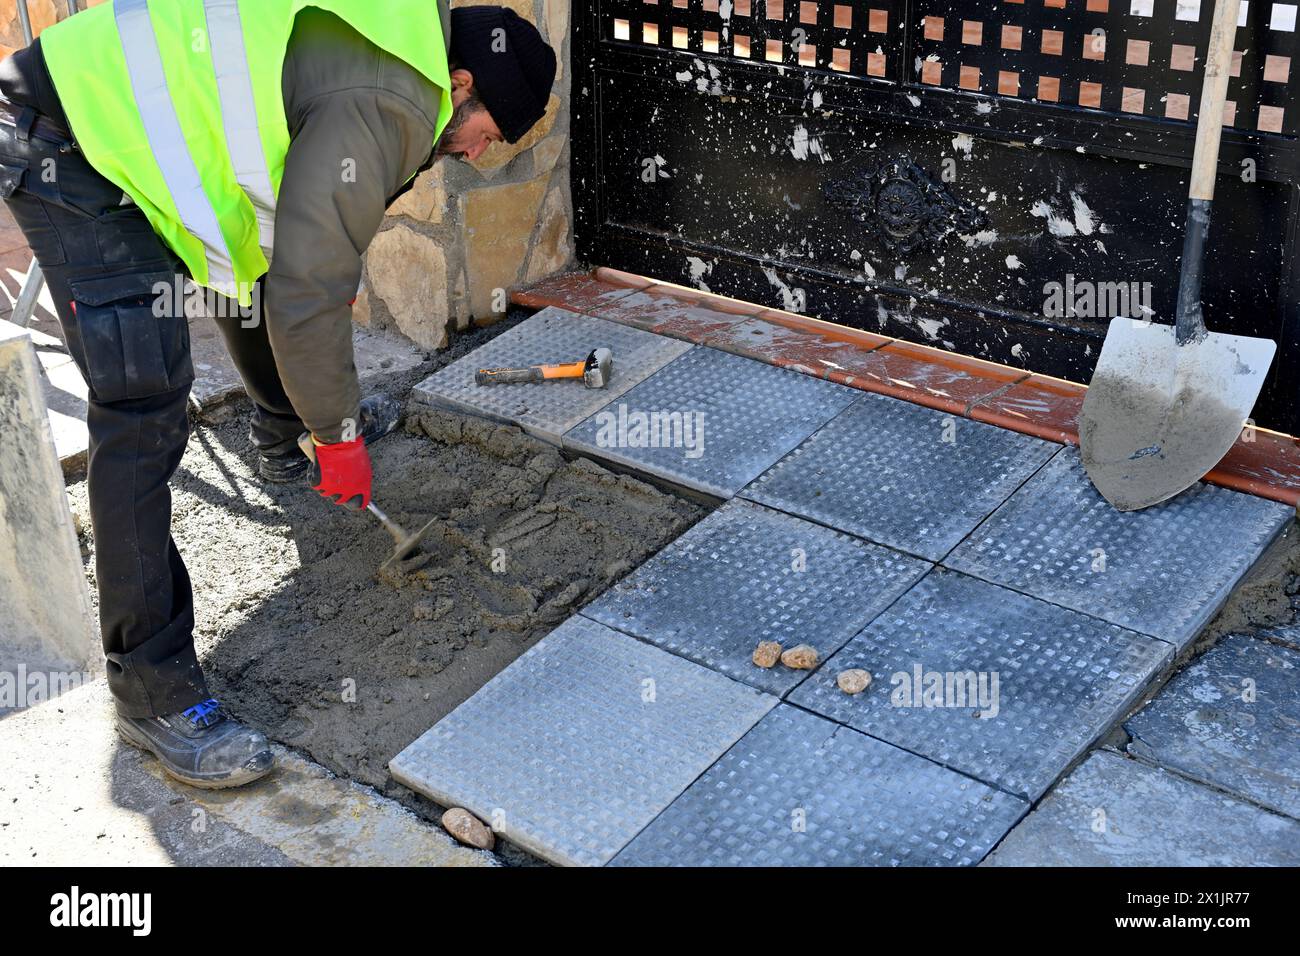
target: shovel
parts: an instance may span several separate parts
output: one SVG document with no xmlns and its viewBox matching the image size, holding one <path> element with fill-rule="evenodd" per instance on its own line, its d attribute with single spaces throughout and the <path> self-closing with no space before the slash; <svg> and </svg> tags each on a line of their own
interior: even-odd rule
<svg viewBox="0 0 1300 956">
<path fill-rule="evenodd" d="M 1217 0 L 1207 56 L 1193 159 L 1175 326 L 1167 326 L 1121 317 L 1112 319 L 1078 422 L 1083 466 L 1097 490 L 1119 511 L 1136 511 L 1173 497 L 1199 480 L 1223 458 L 1236 440 L 1257 399 L 1277 346 L 1269 339 L 1206 332 L 1201 303 L 1202 266 L 1211 213 L 1224 107 L 1240 0 Z"/>
</svg>

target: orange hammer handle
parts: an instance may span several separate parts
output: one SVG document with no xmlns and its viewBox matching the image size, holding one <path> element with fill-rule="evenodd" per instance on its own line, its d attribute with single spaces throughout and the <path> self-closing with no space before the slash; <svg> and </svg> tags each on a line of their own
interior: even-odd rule
<svg viewBox="0 0 1300 956">
<path fill-rule="evenodd" d="M 548 379 L 583 378 L 585 367 L 585 362 L 576 362 L 556 365 L 543 365 L 520 368 L 494 368 L 477 370 L 475 379 L 478 385 L 522 383 L 537 383 Z"/>
<path fill-rule="evenodd" d="M 540 366 L 545 379 L 582 378 L 585 370 L 585 362 L 580 362 Z"/>
</svg>

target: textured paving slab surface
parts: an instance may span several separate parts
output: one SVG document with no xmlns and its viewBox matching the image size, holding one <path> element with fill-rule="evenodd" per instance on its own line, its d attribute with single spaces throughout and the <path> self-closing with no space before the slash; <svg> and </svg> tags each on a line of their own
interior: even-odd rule
<svg viewBox="0 0 1300 956">
<path fill-rule="evenodd" d="M 742 492 L 742 496 L 934 561 L 940 560 L 1059 449 L 1058 445 L 884 396 L 868 395 L 840 414 Z"/>
<path fill-rule="evenodd" d="M 1299 819 L 1300 815 L 1300 652 L 1245 636 L 1228 636 L 1172 680 L 1148 706 L 1124 724 L 1132 737 L 1128 751 Z"/>
<path fill-rule="evenodd" d="M 599 319 L 548 307 L 426 379 L 413 390 L 420 401 L 470 414 L 518 424 L 530 433 L 557 444 L 565 432 L 639 382 L 692 348 L 690 344 Z M 487 367 L 512 367 L 580 361 L 597 347 L 608 347 L 614 352 L 614 372 L 607 388 L 587 389 L 579 380 L 478 387 L 473 380 L 476 370 Z"/>
<path fill-rule="evenodd" d="M 1295 512 L 1285 505 L 1202 483 L 1168 502 L 1138 512 L 1120 513 L 1105 502 L 1088 481 L 1074 449 L 1065 449 L 1048 463 L 945 560 L 946 565 L 1184 647 L 1221 607 L 1232 590 Z"/>
<path fill-rule="evenodd" d="M 772 711 L 629 845 L 613 862 L 621 866 L 759 866 L 970 865 L 978 862 L 1029 807 L 1024 802 L 903 751 L 784 704 Z"/>
<path fill-rule="evenodd" d="M 462 806 L 495 825 L 502 835 L 552 863 L 597 866 L 607 862 L 776 703 L 776 699 L 589 620 L 577 616 L 565 622 L 397 756 L 389 765 L 396 779 L 443 804 Z"/>
<path fill-rule="evenodd" d="M 815 646 L 824 661 L 925 573 L 929 564 L 761 506 L 733 500 L 714 512 L 586 608 L 583 614 L 758 688 L 782 696 L 809 674 L 779 665 L 766 670 L 751 663 L 758 641 L 773 640 L 788 648 L 804 642 Z"/>
<path fill-rule="evenodd" d="M 565 435 L 564 446 L 628 466 L 718 497 L 729 498 L 861 395 L 853 389 L 709 348 L 699 348 L 671 364 Z M 638 417 L 657 414 L 658 422 L 681 422 L 676 434 L 663 427 L 637 430 Z"/>
<path fill-rule="evenodd" d="M 1150 766 L 1101 750 L 1088 758 L 1007 836 L 985 865 L 1022 866 L 1300 866 L 1300 824 Z"/>
<path fill-rule="evenodd" d="M 790 696 L 791 702 L 1031 800 L 1039 797 L 1093 740 L 1119 719 L 1173 649 L 1167 644 L 951 571 L 934 571 L 864 630 Z M 874 681 L 865 693 L 851 697 L 837 689 L 835 675 L 852 667 L 871 671 Z"/>
</svg>

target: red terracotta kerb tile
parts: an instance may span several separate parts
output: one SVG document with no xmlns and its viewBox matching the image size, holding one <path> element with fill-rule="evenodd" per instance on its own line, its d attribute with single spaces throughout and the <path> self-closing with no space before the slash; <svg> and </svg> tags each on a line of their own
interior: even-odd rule
<svg viewBox="0 0 1300 956">
<path fill-rule="evenodd" d="M 826 322 L 600 267 L 593 275 L 570 272 L 515 293 L 511 300 L 528 307 L 555 305 L 718 348 L 867 391 L 876 392 L 1062 444 L 1078 445 L 1077 422 L 1086 392 L 1086 386 Z M 1248 429 L 1205 481 L 1293 505 L 1300 501 L 1300 442 L 1295 437 L 1263 429 Z"/>
</svg>

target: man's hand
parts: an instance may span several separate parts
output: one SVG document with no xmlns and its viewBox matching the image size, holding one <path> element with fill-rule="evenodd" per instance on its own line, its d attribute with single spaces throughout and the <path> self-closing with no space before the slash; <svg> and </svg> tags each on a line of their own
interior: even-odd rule
<svg viewBox="0 0 1300 956">
<path fill-rule="evenodd" d="M 370 503 L 372 487 L 372 468 L 370 458 L 362 436 L 351 441 L 332 444 L 316 444 L 310 475 L 311 486 L 323 496 L 342 506 L 358 510 L 365 509 Z"/>
</svg>

